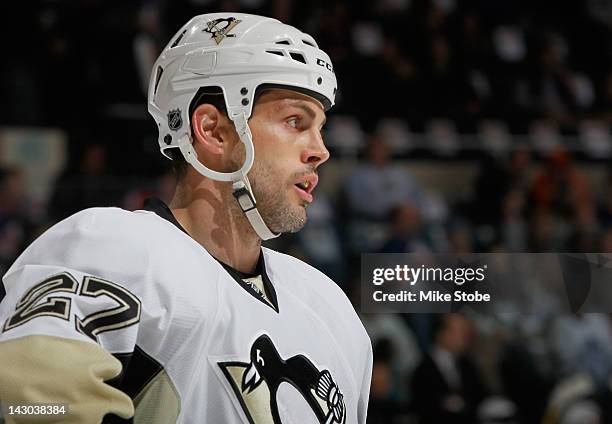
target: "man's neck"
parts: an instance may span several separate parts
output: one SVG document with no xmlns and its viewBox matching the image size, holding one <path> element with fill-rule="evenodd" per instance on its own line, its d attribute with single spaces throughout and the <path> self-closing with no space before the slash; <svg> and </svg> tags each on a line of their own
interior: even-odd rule
<svg viewBox="0 0 612 424">
<path fill-rule="evenodd" d="M 200 244 L 215 258 L 237 270 L 246 273 L 252 273 L 256 268 L 261 250 L 261 240 L 254 231 L 232 194 L 230 183 L 218 182 L 207 179 L 200 179 L 196 184 L 192 184 L 187 180 L 179 184 L 170 205 L 173 215 L 190 236 Z"/>
</svg>

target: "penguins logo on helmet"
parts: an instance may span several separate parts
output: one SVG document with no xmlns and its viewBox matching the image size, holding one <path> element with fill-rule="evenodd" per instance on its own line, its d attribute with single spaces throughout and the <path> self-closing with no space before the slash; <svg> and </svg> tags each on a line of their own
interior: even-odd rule
<svg viewBox="0 0 612 424">
<path fill-rule="evenodd" d="M 235 37 L 235 34 L 228 34 L 232 29 L 242 21 L 232 17 L 229 18 L 219 18 L 214 20 L 207 23 L 207 28 L 202 30 L 206 32 L 211 33 L 211 38 L 214 39 L 218 46 L 225 37 Z"/>
</svg>

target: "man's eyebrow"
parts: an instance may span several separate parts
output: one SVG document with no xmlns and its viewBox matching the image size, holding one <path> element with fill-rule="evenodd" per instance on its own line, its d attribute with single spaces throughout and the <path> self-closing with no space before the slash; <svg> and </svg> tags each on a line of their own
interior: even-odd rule
<svg viewBox="0 0 612 424">
<path fill-rule="evenodd" d="M 304 104 L 302 100 L 295 100 L 293 101 L 289 101 L 288 104 L 290 106 L 296 107 L 303 110 L 304 111 L 311 117 L 311 119 L 315 120 L 316 116 L 316 112 L 312 110 L 313 109 Z M 322 127 L 325 125 L 326 121 L 326 116 L 324 116 L 323 119 L 321 126 Z"/>
</svg>

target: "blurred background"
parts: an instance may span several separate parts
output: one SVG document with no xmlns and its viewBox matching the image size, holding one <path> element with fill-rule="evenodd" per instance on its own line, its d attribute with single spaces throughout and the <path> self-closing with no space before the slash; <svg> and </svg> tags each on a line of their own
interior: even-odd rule
<svg viewBox="0 0 612 424">
<path fill-rule="evenodd" d="M 289 0 L 150 0 L 146 1 L 61 0 L 2 2 L 2 63 L 0 75 L 0 275 L 26 246 L 50 225 L 85 207 L 113 205 L 135 210 L 152 194 L 168 201 L 175 185 L 167 161 L 159 154 L 155 124 L 146 111 L 146 88 L 153 61 L 175 31 L 193 15 L 217 11 L 238 11 L 274 16 L 311 34 L 332 58 L 339 81 L 338 105 L 329 116 L 324 135 L 333 157 L 321 170 L 321 182 L 304 231 L 278 240 L 272 246 L 307 260 L 332 277 L 359 307 L 359 260 L 364 252 L 612 252 L 612 1 L 440 0 L 301 1 Z M 612 422 L 612 317 L 603 314 L 563 315 L 544 303 L 540 314 L 487 317 L 468 314 L 442 315 L 361 314 L 376 353 L 368 423 L 565 423 L 594 424 Z"/>
</svg>

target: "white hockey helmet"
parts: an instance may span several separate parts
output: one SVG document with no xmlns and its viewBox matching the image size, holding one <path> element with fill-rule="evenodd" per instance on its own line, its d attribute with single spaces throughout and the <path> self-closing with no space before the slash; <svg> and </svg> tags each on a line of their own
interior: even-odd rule
<svg viewBox="0 0 612 424">
<path fill-rule="evenodd" d="M 313 38 L 293 27 L 271 18 L 239 13 L 213 13 L 194 17 L 181 28 L 164 49 L 155 63 L 148 89 L 148 110 L 158 125 L 160 151 L 169 158 L 166 149 L 179 148 L 188 163 L 203 175 L 216 180 L 233 182 L 234 194 L 257 234 L 264 240 L 279 235 L 270 231 L 259 214 L 247 176 L 254 159 L 254 150 L 247 118 L 251 116 L 256 89 L 263 86 L 289 88 L 309 95 L 321 102 L 326 111 L 333 106 L 337 87 L 336 79 L 329 56 L 319 48 Z M 209 169 L 199 161 L 191 143 L 191 126 L 189 108 L 195 95 L 202 87 L 218 87 L 223 93 L 228 113 L 246 150 L 245 162 L 238 171 L 224 173 Z"/>
</svg>

